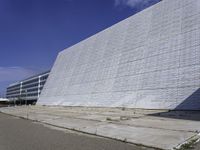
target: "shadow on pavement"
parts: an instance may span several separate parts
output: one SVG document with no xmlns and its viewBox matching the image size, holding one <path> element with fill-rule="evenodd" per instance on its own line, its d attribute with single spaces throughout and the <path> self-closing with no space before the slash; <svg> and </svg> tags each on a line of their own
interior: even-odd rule
<svg viewBox="0 0 200 150">
<path fill-rule="evenodd" d="M 158 113 L 152 114 L 148 114 L 148 116 L 161 117 L 167 118 L 178 119 L 189 120 L 196 121 L 200 121 L 200 111 L 183 111 L 173 110 L 171 111 Z"/>
<path fill-rule="evenodd" d="M 187 98 L 173 110 L 167 112 L 163 112 L 151 114 L 149 114 L 149 116 L 162 117 L 166 118 L 181 119 L 187 120 L 200 121 L 200 88 L 199 88 L 192 94 Z"/>
</svg>

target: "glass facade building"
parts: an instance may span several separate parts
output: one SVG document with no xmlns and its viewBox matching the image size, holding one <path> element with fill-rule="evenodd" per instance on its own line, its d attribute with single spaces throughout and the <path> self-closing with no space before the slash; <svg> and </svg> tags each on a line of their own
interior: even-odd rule
<svg viewBox="0 0 200 150">
<path fill-rule="evenodd" d="M 35 103 L 39 97 L 40 94 L 47 79 L 49 75 L 49 71 L 42 73 L 31 77 L 26 79 L 12 84 L 7 87 L 6 98 L 10 100 L 11 101 L 15 101 L 17 103 L 29 103 L 27 104 Z"/>
</svg>

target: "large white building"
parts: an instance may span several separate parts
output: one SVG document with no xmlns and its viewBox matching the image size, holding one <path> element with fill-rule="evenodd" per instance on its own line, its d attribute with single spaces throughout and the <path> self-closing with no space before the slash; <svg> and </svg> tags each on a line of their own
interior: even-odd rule
<svg viewBox="0 0 200 150">
<path fill-rule="evenodd" d="M 37 104 L 46 105 L 86 106 L 117 107 L 126 107 L 156 109 L 200 109 L 200 0 L 164 0 L 151 7 L 146 9 L 139 13 L 126 19 L 95 35 L 75 45 L 60 52 L 52 69 L 50 75 Z"/>
</svg>

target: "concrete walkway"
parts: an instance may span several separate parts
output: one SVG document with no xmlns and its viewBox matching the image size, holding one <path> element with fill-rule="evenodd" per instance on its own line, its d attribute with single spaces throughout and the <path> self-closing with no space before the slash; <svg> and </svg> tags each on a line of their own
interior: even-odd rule
<svg viewBox="0 0 200 150">
<path fill-rule="evenodd" d="M 8 107 L 0 108 L 0 111 L 4 113 L 20 117 L 27 118 L 31 120 L 37 121 L 59 127 L 78 131 L 95 135 L 106 137 L 123 141 L 131 143 L 160 149 L 172 149 L 179 146 L 184 143 L 194 138 L 199 138 L 200 128 L 200 112 L 177 112 L 173 111 L 173 112 L 154 110 L 125 109 L 121 108 L 97 108 L 75 107 L 58 107 L 36 106 L 19 106 L 17 107 Z"/>
</svg>

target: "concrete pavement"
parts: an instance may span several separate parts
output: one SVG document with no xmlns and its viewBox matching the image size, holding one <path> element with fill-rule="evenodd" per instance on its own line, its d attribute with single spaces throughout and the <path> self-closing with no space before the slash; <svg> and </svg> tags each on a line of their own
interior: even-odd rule
<svg viewBox="0 0 200 150">
<path fill-rule="evenodd" d="M 77 132 L 74 132 L 64 129 L 61 130 L 57 128 L 50 129 L 53 127 L 44 125 L 28 120 L 18 118 L 7 115 L 0 113 L 0 150 L 148 150 L 149 148 L 134 145 L 109 139 L 97 137 L 98 136 L 89 136 L 85 134 L 81 134 Z"/>
<path fill-rule="evenodd" d="M 200 121 L 198 121 L 198 115 L 200 119 L 200 112 L 169 112 L 161 110 L 139 110 L 135 109 L 113 108 L 97 108 L 75 107 L 58 107 L 36 106 L 22 106 L 20 107 L 13 107 L 1 108 L 0 111 L 4 113 L 9 114 L 20 117 L 26 118 L 43 123 L 52 125 L 57 127 L 69 129 L 100 136 L 115 139 L 149 147 L 157 148 L 162 149 L 172 149 L 179 146 L 192 138 L 199 138 L 198 134 L 200 131 Z M 192 117 L 195 116 L 195 119 Z"/>
</svg>

